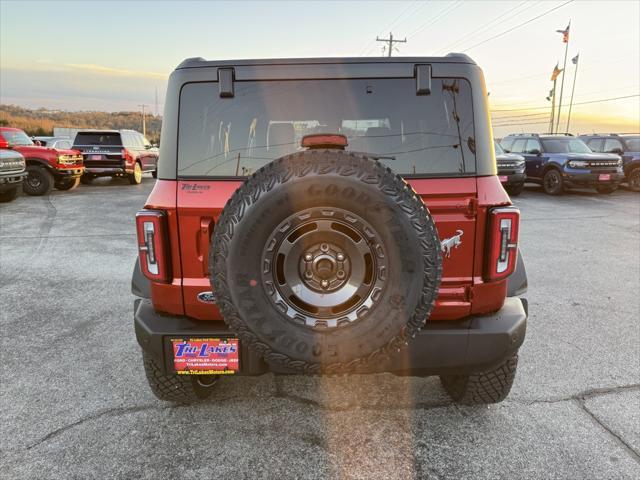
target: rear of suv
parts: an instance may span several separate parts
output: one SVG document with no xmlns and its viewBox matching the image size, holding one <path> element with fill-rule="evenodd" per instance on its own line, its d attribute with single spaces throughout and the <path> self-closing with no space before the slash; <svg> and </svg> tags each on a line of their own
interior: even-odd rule
<svg viewBox="0 0 640 480">
<path fill-rule="evenodd" d="M 617 189 L 624 176 L 622 169 L 622 161 L 619 155 L 595 153 L 580 139 L 571 135 L 511 134 L 502 139 L 501 144 L 505 151 L 522 155 L 525 159 L 527 182 L 540 183 L 546 193 L 552 195 L 560 195 L 566 189 L 574 187 L 594 188 L 600 193 L 611 193 Z"/>
<path fill-rule="evenodd" d="M 519 349 L 526 331 L 527 302 L 517 296 L 527 290 L 526 272 L 518 250 L 519 214 L 498 180 L 483 71 L 464 54 L 439 57 L 376 59 L 312 59 L 208 61 L 198 58 L 184 61 L 170 76 L 164 115 L 158 178 L 144 208 L 136 216 L 139 256 L 133 271 L 134 324 L 150 389 L 161 399 L 186 403 L 207 397 L 218 379 L 224 375 L 369 373 L 390 372 L 401 375 L 439 375 L 445 389 L 455 401 L 468 404 L 499 402 L 507 396 L 515 376 Z"/>
<path fill-rule="evenodd" d="M 640 192 L 640 135 L 636 134 L 593 134 L 591 135 L 581 135 L 580 137 L 594 152 L 609 153 L 620 155 L 623 161 L 623 170 L 625 175 L 625 179 L 630 189 L 636 192 Z"/>
<path fill-rule="evenodd" d="M 82 183 L 90 184 L 94 178 L 105 176 L 116 177 L 126 177 L 131 184 L 141 184 L 143 172 L 151 172 L 154 178 L 156 177 L 158 150 L 141 134 L 133 130 L 81 130 L 76 135 L 73 148 L 81 151 L 84 158 L 85 172 L 82 178 Z"/>
</svg>

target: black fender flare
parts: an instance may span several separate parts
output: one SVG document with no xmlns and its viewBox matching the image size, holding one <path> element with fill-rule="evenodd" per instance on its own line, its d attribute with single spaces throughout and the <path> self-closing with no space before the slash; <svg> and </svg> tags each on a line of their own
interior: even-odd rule
<svg viewBox="0 0 640 480">
<path fill-rule="evenodd" d="M 35 165 L 43 167 L 49 171 L 50 173 L 55 174 L 55 171 L 53 167 L 46 161 L 42 159 L 34 157 L 25 157 L 25 162 L 26 166 Z"/>
<path fill-rule="evenodd" d="M 522 254 L 518 248 L 516 267 L 514 271 L 507 279 L 507 296 L 510 297 L 521 295 L 527 291 L 528 287 L 528 282 L 526 270 Z"/>
<path fill-rule="evenodd" d="M 132 293 L 138 297 L 149 299 L 151 298 L 151 284 L 150 280 L 145 277 L 142 272 L 140 266 L 139 258 L 136 259 L 133 271 L 131 285 Z"/>
</svg>

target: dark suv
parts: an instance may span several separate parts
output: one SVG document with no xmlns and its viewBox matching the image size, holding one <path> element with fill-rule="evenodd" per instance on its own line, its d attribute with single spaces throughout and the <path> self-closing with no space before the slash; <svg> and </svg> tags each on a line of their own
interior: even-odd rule
<svg viewBox="0 0 640 480">
<path fill-rule="evenodd" d="M 473 404 L 499 402 L 507 396 L 515 376 L 519 349 L 526 333 L 527 303 L 517 296 L 526 290 L 526 273 L 518 251 L 519 213 L 498 181 L 483 71 L 464 54 L 441 57 L 207 61 L 197 58 L 184 61 L 170 76 L 164 113 L 158 179 L 144 207 L 136 216 L 139 256 L 133 272 L 134 324 L 150 389 L 161 399 L 188 402 L 207 397 L 219 377 L 233 375 L 394 372 L 403 375 L 439 375 L 446 391 L 457 402 Z"/>
<path fill-rule="evenodd" d="M 584 140 L 589 147 L 595 152 L 610 153 L 621 155 L 623 160 L 623 168 L 626 180 L 630 189 L 640 193 L 640 135 L 636 134 L 593 134 L 591 135 L 581 135 L 580 138 Z"/>
<path fill-rule="evenodd" d="M 75 138 L 73 148 L 82 152 L 84 158 L 85 172 L 81 180 L 83 184 L 90 184 L 93 179 L 100 176 L 127 177 L 132 185 L 141 183 L 143 172 L 151 172 L 155 179 L 156 174 L 158 155 L 158 149 L 154 146 L 141 134 L 133 130 L 83 130 L 78 132 Z"/>
<path fill-rule="evenodd" d="M 513 153 L 506 153 L 499 143 L 496 140 L 494 143 L 498 174 L 498 177 L 506 191 L 512 196 L 517 196 L 522 192 L 526 178 L 525 169 L 525 160 L 523 156 Z"/>
<path fill-rule="evenodd" d="M 527 181 L 541 184 L 545 192 L 551 195 L 560 195 L 566 188 L 575 187 L 593 187 L 600 193 L 612 193 L 623 179 L 622 161 L 619 155 L 595 153 L 580 139 L 570 135 L 512 134 L 504 138 L 500 143 L 505 151 L 521 154 L 525 157 Z"/>
</svg>

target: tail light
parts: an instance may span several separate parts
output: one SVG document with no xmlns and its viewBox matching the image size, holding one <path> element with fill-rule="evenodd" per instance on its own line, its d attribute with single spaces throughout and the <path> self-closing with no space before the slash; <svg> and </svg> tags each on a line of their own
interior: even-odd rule
<svg viewBox="0 0 640 480">
<path fill-rule="evenodd" d="M 501 280 L 509 276 L 515 269 L 517 257 L 517 246 L 519 231 L 519 225 L 520 211 L 515 207 L 501 207 L 490 210 L 488 221 L 488 237 L 489 253 L 486 266 L 485 273 L 486 280 L 491 281 Z"/>
<path fill-rule="evenodd" d="M 163 211 L 149 210 L 141 210 L 136 215 L 136 221 L 139 255 L 141 269 L 144 275 L 149 279 L 156 282 L 168 283 L 170 279 L 170 267 L 168 255 L 169 249 L 166 222 L 166 215 Z"/>
<path fill-rule="evenodd" d="M 122 156 L 126 163 L 130 163 L 133 157 L 132 156 L 130 152 L 125 148 L 123 148 L 121 152 Z"/>
</svg>

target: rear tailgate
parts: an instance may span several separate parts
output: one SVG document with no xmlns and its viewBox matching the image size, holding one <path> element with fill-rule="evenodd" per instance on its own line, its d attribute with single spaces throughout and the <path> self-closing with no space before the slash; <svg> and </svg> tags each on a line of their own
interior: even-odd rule
<svg viewBox="0 0 640 480">
<path fill-rule="evenodd" d="M 82 152 L 85 167 L 89 169 L 94 168 L 123 168 L 123 147 L 120 134 L 116 132 L 79 132 L 76 137 L 73 148 Z"/>
<path fill-rule="evenodd" d="M 443 259 L 443 280 L 432 319 L 458 319 L 469 315 L 471 311 L 470 294 L 473 280 L 474 248 L 476 229 L 476 178 L 412 179 L 409 183 L 423 199 L 434 217 L 441 241 L 462 231 L 461 244 Z M 238 181 L 178 181 L 177 199 L 184 302 L 186 315 L 200 319 L 221 319 L 219 312 L 210 305 L 201 302 L 197 297 L 199 293 L 210 290 L 208 261 L 210 238 L 214 226 L 226 202 L 242 182 Z"/>
</svg>

